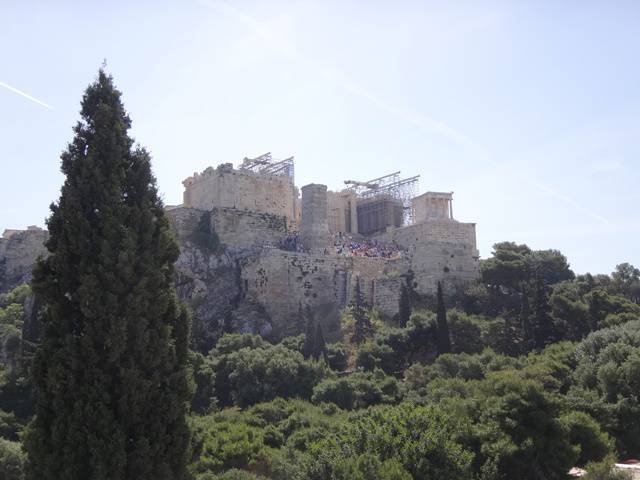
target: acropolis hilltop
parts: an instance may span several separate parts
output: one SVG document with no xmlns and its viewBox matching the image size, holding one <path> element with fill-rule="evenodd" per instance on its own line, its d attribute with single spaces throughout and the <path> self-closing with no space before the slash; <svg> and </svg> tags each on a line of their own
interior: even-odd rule
<svg viewBox="0 0 640 480">
<path fill-rule="evenodd" d="M 280 335 L 290 331 L 300 312 L 311 312 L 324 320 L 328 337 L 337 334 L 340 310 L 351 302 L 357 282 L 370 306 L 389 318 L 397 314 L 402 284 L 407 284 L 419 294 L 433 294 L 439 281 L 449 290 L 479 278 L 479 256 L 476 243 L 475 224 L 455 220 L 453 213 L 453 192 L 419 192 L 419 175 L 407 177 L 395 172 L 369 180 L 345 179 L 342 191 L 329 191 L 325 185 L 315 183 L 298 187 L 295 183 L 295 162 L 293 157 L 278 161 L 268 153 L 255 158 L 245 158 L 235 167 L 230 162 L 207 168 L 185 179 L 182 205 L 167 207 L 167 214 L 181 246 L 181 255 L 176 265 L 178 274 L 176 282 L 180 296 L 190 301 L 200 321 L 217 325 L 232 324 L 236 330 Z M 44 253 L 42 243 L 46 232 L 33 230 L 23 232 L 9 231 L 0 242 L 0 251 L 6 284 L 25 280 L 36 255 Z M 215 239 L 216 249 L 206 248 L 200 243 L 203 233 Z"/>
</svg>

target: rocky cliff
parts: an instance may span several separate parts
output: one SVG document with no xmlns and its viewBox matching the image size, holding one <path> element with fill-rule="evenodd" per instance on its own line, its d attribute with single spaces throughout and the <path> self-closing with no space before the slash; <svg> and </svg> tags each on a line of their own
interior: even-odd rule
<svg viewBox="0 0 640 480">
<path fill-rule="evenodd" d="M 35 227 L 29 227 L 29 229 L 22 231 L 6 231 L 0 241 L 0 293 L 10 290 L 16 286 L 30 281 L 32 269 L 38 257 L 46 254 L 45 243 L 48 237 L 48 231 Z"/>
</svg>

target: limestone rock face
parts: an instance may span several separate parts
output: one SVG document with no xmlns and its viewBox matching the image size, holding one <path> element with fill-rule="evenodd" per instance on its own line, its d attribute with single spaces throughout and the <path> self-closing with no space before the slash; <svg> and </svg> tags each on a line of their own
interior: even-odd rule
<svg viewBox="0 0 640 480">
<path fill-rule="evenodd" d="M 462 223 L 449 219 L 435 219 L 379 233 L 372 238 L 386 244 L 396 244 L 402 251 L 402 255 L 392 258 L 336 254 L 332 243 L 328 244 L 326 186 L 310 185 L 303 188 L 303 220 L 299 237 L 307 244 L 305 250 L 287 249 L 281 239 L 298 238 L 287 216 L 226 208 L 202 210 L 187 206 L 168 207 L 166 213 L 181 250 L 175 265 L 175 284 L 178 296 L 189 304 L 193 313 L 192 327 L 194 348 L 206 354 L 221 335 L 230 332 L 253 333 L 277 338 L 302 332 L 308 322 L 322 322 L 326 341 L 337 341 L 341 335 L 341 310 L 352 301 L 355 284 L 359 285 L 367 303 L 388 317 L 397 315 L 403 282 L 410 277 L 416 293 L 423 295 L 433 294 L 439 281 L 450 291 L 478 278 L 479 273 L 474 224 Z M 24 231 L 9 231 L 0 241 L 0 293 L 30 279 L 31 270 L 38 256 L 45 254 L 46 232 L 38 228 Z M 29 306 L 29 314 L 38 310 Z"/>
<path fill-rule="evenodd" d="M 8 291 L 20 284 L 29 282 L 31 278 L 31 273 L 38 257 L 46 255 L 47 251 L 44 244 L 48 238 L 48 231 L 34 227 L 29 227 L 29 230 L 17 231 L 6 231 L 4 235 L 0 240 L 0 293 Z"/>
<path fill-rule="evenodd" d="M 179 298 L 190 304 L 193 315 L 192 329 L 195 346 L 200 352 L 207 352 L 215 343 L 218 337 L 227 332 L 251 333 L 267 335 L 272 331 L 271 320 L 262 306 L 251 301 L 246 294 L 246 287 L 241 275 L 242 269 L 258 255 L 255 248 L 250 247 L 238 248 L 231 248 L 221 244 L 214 249 L 201 243 L 202 236 L 215 235 L 215 222 L 204 223 L 210 231 L 203 231 L 201 221 L 204 216 L 212 213 L 194 209 L 175 209 L 167 212 L 170 221 L 180 246 L 180 255 L 175 265 L 176 275 L 175 285 Z M 199 228 L 199 238 L 192 235 Z"/>
</svg>

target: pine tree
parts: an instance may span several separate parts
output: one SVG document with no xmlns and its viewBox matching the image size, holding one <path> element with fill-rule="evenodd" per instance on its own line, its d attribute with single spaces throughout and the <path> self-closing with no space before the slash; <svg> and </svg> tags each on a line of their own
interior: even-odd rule
<svg viewBox="0 0 640 480">
<path fill-rule="evenodd" d="M 525 346 L 522 325 L 519 316 L 515 314 L 507 313 L 504 317 L 504 331 L 503 340 L 504 338 L 503 352 L 508 355 L 513 356 L 521 355 Z"/>
<path fill-rule="evenodd" d="M 524 350 L 530 350 L 533 344 L 533 335 L 530 316 L 531 315 L 529 301 L 529 295 L 527 286 L 524 282 L 521 287 L 521 295 L 520 318 L 521 329 L 523 333 Z"/>
<path fill-rule="evenodd" d="M 399 303 L 399 310 L 398 317 L 399 323 L 401 327 L 405 327 L 408 323 L 411 316 L 412 310 L 411 299 L 407 285 L 403 282 L 401 285 L 401 289 Z"/>
<path fill-rule="evenodd" d="M 58 203 L 51 206 L 47 260 L 40 261 L 34 272 L 33 288 L 44 302 L 42 339 L 34 360 L 33 379 L 37 392 L 36 416 L 28 430 L 25 445 L 28 454 L 27 479 L 56 480 L 184 479 L 188 456 L 189 432 L 185 418 L 193 384 L 187 367 L 189 319 L 185 309 L 178 301 L 172 286 L 173 264 L 179 252 L 168 225 L 151 170 L 149 154 L 128 136 L 130 121 L 111 78 L 100 70 L 97 80 L 86 89 L 81 106 L 81 120 L 74 129 L 75 137 L 61 157 L 65 180 Z"/>
<path fill-rule="evenodd" d="M 549 313 L 549 307 L 545 284 L 539 277 L 536 277 L 533 301 L 533 317 L 534 321 L 533 332 L 535 348 L 541 349 L 554 341 L 554 329 L 553 322 Z"/>
<path fill-rule="evenodd" d="M 357 277 L 354 294 L 354 298 L 351 304 L 351 311 L 354 321 L 354 332 L 352 337 L 352 341 L 357 344 L 361 344 L 370 334 L 372 330 L 371 322 L 367 310 L 367 305 L 360 286 L 360 278 Z"/>
<path fill-rule="evenodd" d="M 441 282 L 438 282 L 437 287 L 437 311 L 436 334 L 437 355 L 451 352 L 451 347 L 449 331 L 446 316 L 446 310 L 444 302 L 443 291 Z"/>
<path fill-rule="evenodd" d="M 315 360 L 319 360 L 322 357 L 325 361 L 327 360 L 326 343 L 324 336 L 322 327 L 320 322 L 318 322 L 317 325 L 314 340 L 313 351 L 312 356 Z"/>
</svg>

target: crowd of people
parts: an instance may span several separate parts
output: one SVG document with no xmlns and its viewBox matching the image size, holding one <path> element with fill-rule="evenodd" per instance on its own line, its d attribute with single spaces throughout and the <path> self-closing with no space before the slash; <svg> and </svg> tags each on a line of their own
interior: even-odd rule
<svg viewBox="0 0 640 480">
<path fill-rule="evenodd" d="M 365 239 L 359 240 L 355 240 L 352 236 L 340 233 L 334 236 L 334 245 L 336 254 L 346 256 L 372 257 L 393 258 L 400 256 L 401 252 L 397 245 L 384 243 L 378 241 L 374 239 L 372 240 Z"/>
</svg>

